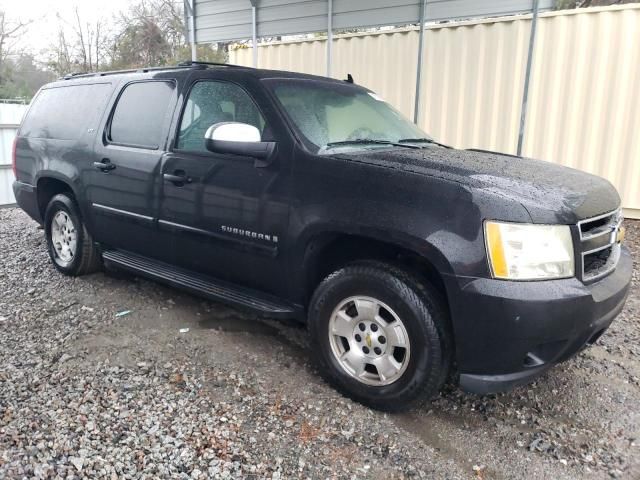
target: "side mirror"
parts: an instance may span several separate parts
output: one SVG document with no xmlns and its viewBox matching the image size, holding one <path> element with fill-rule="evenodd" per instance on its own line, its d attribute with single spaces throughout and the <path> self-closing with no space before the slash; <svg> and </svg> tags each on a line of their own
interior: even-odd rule
<svg viewBox="0 0 640 480">
<path fill-rule="evenodd" d="M 206 147 L 209 151 L 217 153 L 230 154 L 252 157 L 257 159 L 256 166 L 261 167 L 268 165 L 274 154 L 276 147 L 276 142 L 265 142 L 261 141 L 261 135 L 259 130 L 254 126 L 247 124 L 235 122 L 223 122 L 212 125 L 205 133 Z"/>
</svg>

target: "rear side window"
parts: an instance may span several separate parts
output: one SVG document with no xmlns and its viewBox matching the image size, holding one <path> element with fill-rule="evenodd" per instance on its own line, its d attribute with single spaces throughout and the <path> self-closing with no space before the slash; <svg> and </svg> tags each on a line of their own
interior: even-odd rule
<svg viewBox="0 0 640 480">
<path fill-rule="evenodd" d="M 65 86 L 43 89 L 34 100 L 20 130 L 20 135 L 25 137 L 66 140 L 77 140 L 86 132 L 91 129 L 96 129 L 111 90 L 109 83 L 100 83 Z"/>
<path fill-rule="evenodd" d="M 112 117 L 108 139 L 114 143 L 145 148 L 158 149 L 162 142 L 164 125 L 175 87 L 174 83 L 161 81 L 150 81 L 133 83 L 126 86 L 119 98 Z"/>
</svg>

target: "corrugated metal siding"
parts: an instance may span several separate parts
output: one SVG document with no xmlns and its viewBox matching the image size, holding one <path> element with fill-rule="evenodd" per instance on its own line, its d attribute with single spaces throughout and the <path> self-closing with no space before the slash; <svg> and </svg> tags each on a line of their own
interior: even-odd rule
<svg viewBox="0 0 640 480">
<path fill-rule="evenodd" d="M 327 24 L 328 4 L 327 0 L 259 0 L 257 11 L 257 36 L 273 36 L 306 33 L 326 30 Z M 195 0 L 195 13 L 196 41 L 200 43 L 247 39 L 252 36 L 252 16 L 250 0 Z M 371 26 L 419 23 L 420 0 L 333 0 L 333 24 L 335 29 L 341 29 Z M 427 5 L 427 18 L 433 21 L 514 14 L 531 11 L 533 0 L 430 0 Z M 545 10 L 553 7 L 555 0 L 540 0 L 540 9 Z"/>
<path fill-rule="evenodd" d="M 335 29 L 374 26 L 419 23 L 421 1 L 401 0 L 392 1 L 384 0 L 334 0 L 333 6 L 334 16 L 333 23 Z M 427 4 L 426 17 L 429 21 L 454 20 L 459 19 L 509 15 L 530 12 L 534 3 L 530 0 L 429 0 Z M 547 10 L 553 8 L 555 0 L 541 0 L 539 4 L 540 10 Z"/>
<path fill-rule="evenodd" d="M 524 150 L 525 155 L 552 161 L 594 173 L 609 179 L 618 189 L 628 214 L 640 216 L 640 32 L 640 5 L 630 5 L 544 13 L 540 18 L 533 68 Z M 515 154 L 530 27 L 530 15 L 498 19 L 461 22 L 432 26 L 426 31 L 422 117 L 419 125 L 438 139 L 461 148 L 482 148 Z M 335 77 L 342 78 L 351 72 L 357 82 L 377 92 L 409 117 L 413 114 L 418 33 L 414 28 L 368 35 L 348 35 L 335 37 L 332 70 Z M 323 75 L 326 61 L 325 40 L 272 44 L 259 47 L 259 65 L 263 68 L 275 68 Z M 232 51 L 231 62 L 251 66 L 251 49 Z"/>
<path fill-rule="evenodd" d="M 516 149 L 530 26 L 529 20 L 521 19 L 495 23 L 464 24 L 457 27 L 430 29 L 426 37 L 425 64 L 422 87 L 424 101 L 419 124 L 432 135 L 456 146 L 492 149 L 505 152 L 515 152 Z"/>
<path fill-rule="evenodd" d="M 27 108 L 27 105 L 9 104 L 4 104 L 0 103 L 0 205 L 16 203 L 13 194 L 12 185 L 14 178 L 11 166 L 11 160 L 13 140 L 17 131 L 18 127 Z"/>
<path fill-rule="evenodd" d="M 263 68 L 287 70 L 291 70 L 290 65 L 296 65 L 296 71 L 304 72 L 319 75 L 323 75 L 326 67 L 325 56 L 326 41 L 323 40 L 286 44 L 276 44 L 259 50 L 258 63 L 258 68 Z M 252 65 L 252 49 L 241 49 L 231 52 L 231 63 L 236 63 L 234 57 L 242 58 L 241 64 Z"/>
<path fill-rule="evenodd" d="M 328 5 L 326 0 L 259 0 L 257 14 L 257 36 L 272 36 L 312 32 L 326 29 L 327 23 Z"/>
<path fill-rule="evenodd" d="M 640 210 L 640 9 L 637 5 L 623 8 L 589 10 L 579 14 L 549 16 L 541 18 L 535 59 L 532 72 L 532 85 L 524 149 L 524 154 L 550 160 L 602 176 L 610 180 L 620 190 L 625 208 Z"/>
<path fill-rule="evenodd" d="M 271 36 L 312 32 L 326 29 L 328 8 L 327 0 L 260 0 L 257 16 L 257 31 L 259 36 Z M 196 0 L 195 9 L 196 39 L 200 43 L 235 40 L 251 38 L 252 34 L 252 14 L 250 0 Z"/>
<path fill-rule="evenodd" d="M 533 5 L 533 0 L 493 0 L 489 1 L 467 0 L 429 0 L 427 3 L 427 19 L 431 21 L 437 21 L 451 19 L 480 18 L 490 16 L 494 17 L 508 15 L 531 12 Z M 539 0 L 539 10 L 542 11 L 554 8 L 555 4 L 555 0 Z"/>
<path fill-rule="evenodd" d="M 222 41 L 227 41 L 248 38 L 252 37 L 252 20 L 251 7 L 248 1 L 239 2 L 236 0 L 195 0 L 195 27 L 196 39 L 201 42 Z"/>
<path fill-rule="evenodd" d="M 337 78 L 346 78 L 348 73 L 352 74 L 356 82 L 363 85 L 378 93 L 406 115 L 410 116 L 413 108 L 415 84 L 415 73 L 417 65 L 418 31 L 405 31 L 373 36 L 360 36 L 339 38 L 335 40 L 334 47 L 332 71 Z"/>
</svg>

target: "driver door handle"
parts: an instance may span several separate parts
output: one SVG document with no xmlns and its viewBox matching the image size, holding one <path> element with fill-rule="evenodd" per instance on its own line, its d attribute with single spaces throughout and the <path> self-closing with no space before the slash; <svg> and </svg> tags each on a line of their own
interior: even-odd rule
<svg viewBox="0 0 640 480">
<path fill-rule="evenodd" d="M 192 183 L 192 178 L 187 176 L 185 172 L 181 170 L 177 170 L 172 174 L 168 174 L 166 173 L 162 175 L 164 180 L 172 183 L 177 186 L 182 186 L 186 184 Z"/>
<path fill-rule="evenodd" d="M 98 169 L 106 173 L 115 169 L 116 165 L 112 164 L 109 158 L 104 158 L 99 162 L 93 162 L 93 166 Z"/>
</svg>

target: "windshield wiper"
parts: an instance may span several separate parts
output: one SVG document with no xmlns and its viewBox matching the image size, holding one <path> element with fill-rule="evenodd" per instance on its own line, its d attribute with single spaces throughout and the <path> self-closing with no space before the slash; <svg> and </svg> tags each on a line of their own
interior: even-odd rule
<svg viewBox="0 0 640 480">
<path fill-rule="evenodd" d="M 438 142 L 430 138 L 425 137 L 421 138 L 411 138 L 401 139 L 397 142 L 402 144 L 409 143 L 427 143 L 443 147 L 449 149 L 453 148 L 449 146 Z"/>
<path fill-rule="evenodd" d="M 386 140 L 376 139 L 354 139 L 352 140 L 348 140 L 332 142 L 326 144 L 324 148 L 329 148 L 338 146 L 359 145 L 374 144 L 395 146 L 399 147 L 416 149 L 420 147 L 403 143 L 394 142 Z"/>
</svg>

